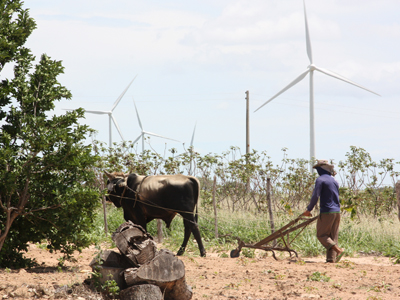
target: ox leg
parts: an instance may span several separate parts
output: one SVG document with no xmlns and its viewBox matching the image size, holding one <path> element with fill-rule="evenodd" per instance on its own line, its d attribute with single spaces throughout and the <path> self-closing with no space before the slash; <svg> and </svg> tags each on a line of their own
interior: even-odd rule
<svg viewBox="0 0 400 300">
<path fill-rule="evenodd" d="M 183 243 L 179 250 L 177 255 L 182 255 L 185 251 L 185 249 L 191 233 L 193 233 L 194 236 L 198 245 L 201 257 L 205 257 L 206 256 L 206 252 L 204 247 L 202 241 L 198 225 L 194 220 L 190 220 L 188 216 L 185 216 L 184 219 L 185 234 Z"/>
<path fill-rule="evenodd" d="M 193 222 L 189 223 L 191 224 L 191 231 L 192 231 L 195 238 L 197 242 L 199 248 L 200 254 L 203 258 L 204 257 L 206 256 L 206 252 L 204 247 L 202 241 L 199 229 L 198 224 L 193 221 Z"/>
<path fill-rule="evenodd" d="M 192 231 L 191 230 L 190 226 L 190 222 L 184 219 L 184 239 L 182 244 L 178 251 L 177 255 L 180 256 L 184 254 L 186 247 Z"/>
</svg>

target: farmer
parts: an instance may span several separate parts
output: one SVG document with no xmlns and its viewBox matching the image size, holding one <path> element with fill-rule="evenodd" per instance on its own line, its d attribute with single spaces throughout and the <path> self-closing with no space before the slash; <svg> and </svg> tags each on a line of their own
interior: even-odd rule
<svg viewBox="0 0 400 300">
<path fill-rule="evenodd" d="M 306 210 L 303 214 L 305 216 L 311 216 L 311 212 L 320 198 L 320 215 L 317 222 L 317 237 L 321 244 L 327 249 L 326 262 L 331 263 L 339 262 L 344 253 L 344 249 L 339 248 L 337 244 L 338 240 L 339 227 L 341 214 L 340 215 L 339 187 L 338 183 L 333 176 L 335 176 L 334 165 L 329 164 L 328 160 L 317 160 L 317 164 L 313 166 L 318 172 L 319 176 L 316 180 L 314 190 L 309 204 Z"/>
</svg>

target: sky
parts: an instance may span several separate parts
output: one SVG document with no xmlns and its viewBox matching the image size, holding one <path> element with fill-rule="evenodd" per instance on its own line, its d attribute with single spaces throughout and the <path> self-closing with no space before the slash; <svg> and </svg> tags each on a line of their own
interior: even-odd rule
<svg viewBox="0 0 400 300">
<path fill-rule="evenodd" d="M 306 47 L 303 0 L 244 0 L 160 1 L 150 0 L 80 1 L 25 0 L 25 6 L 37 23 L 37 27 L 26 44 L 38 58 L 44 53 L 57 60 L 62 60 L 65 72 L 58 80 L 72 92 L 73 100 L 56 103 L 55 114 L 66 113 L 63 109 L 110 110 L 117 99 L 133 78 L 137 76 L 113 113 L 120 127 L 125 140 L 135 140 L 141 133 L 137 119 L 133 99 L 136 104 L 144 130 L 175 139 L 180 142 L 151 137 L 150 144 L 161 155 L 165 149 L 175 148 L 181 153 L 189 146 L 195 125 L 194 149 L 202 154 L 224 152 L 236 145 L 245 154 L 246 138 L 246 109 L 245 92 L 249 90 L 250 108 L 250 148 L 259 151 L 266 151 L 273 161 L 279 162 L 282 158 L 282 148 L 287 148 L 288 157 L 309 159 L 310 152 L 309 109 L 309 76 L 256 112 L 254 111 L 303 72 L 309 64 Z M 305 0 L 314 64 L 337 73 L 381 95 L 376 95 L 320 73 L 314 76 L 316 158 L 336 161 L 344 160 L 352 145 L 368 150 L 375 162 L 387 157 L 400 161 L 400 140 L 398 136 L 400 120 L 400 0 Z M 81 122 L 98 131 L 96 139 L 109 143 L 108 115 L 87 114 Z M 120 142 L 121 138 L 113 125 L 112 130 L 113 142 Z"/>
</svg>

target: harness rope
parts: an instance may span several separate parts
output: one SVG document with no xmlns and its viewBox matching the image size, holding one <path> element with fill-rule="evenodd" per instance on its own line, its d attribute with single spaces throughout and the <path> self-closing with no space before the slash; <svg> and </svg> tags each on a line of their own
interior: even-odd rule
<svg viewBox="0 0 400 300">
<path fill-rule="evenodd" d="M 149 206 L 161 209 L 178 213 L 196 214 L 202 218 L 210 222 L 211 222 L 211 220 L 200 214 L 198 212 L 194 213 L 194 211 L 184 211 L 173 209 L 168 208 L 160 206 L 148 199 L 140 195 L 139 191 L 136 191 L 128 186 L 129 185 L 125 185 L 124 190 L 121 196 L 117 195 L 111 195 L 119 198 L 120 205 L 122 199 L 133 201 L 135 201 L 134 206 L 136 205 L 136 201 Z M 178 214 L 178 216 L 187 221 L 199 227 L 208 231 L 212 232 L 212 230 L 184 217 L 180 214 Z M 124 196 L 125 193 L 127 189 L 135 193 L 135 198 L 127 197 Z M 236 240 L 240 240 L 240 238 L 236 236 L 232 236 L 231 234 L 225 234 L 223 235 L 219 235 L 219 237 L 228 237 L 232 238 Z M 138 198 L 139 195 L 142 199 Z M 147 175 L 145 178 L 148 177 Z"/>
<path fill-rule="evenodd" d="M 117 195 L 112 195 L 112 196 L 121 198 L 120 199 L 120 203 L 121 205 L 121 200 L 124 199 L 128 200 L 135 201 L 134 206 L 136 205 L 136 201 L 149 206 L 161 209 L 178 213 L 197 214 L 197 215 L 210 222 L 211 222 L 211 220 L 198 213 L 199 212 L 194 213 L 194 211 L 190 212 L 191 211 L 182 211 L 174 209 L 172 209 L 160 206 L 150 200 L 145 198 L 146 197 L 141 196 L 139 192 L 143 181 L 150 176 L 146 176 L 142 181 L 139 187 L 138 191 L 136 191 L 131 188 L 126 184 L 123 192 L 121 196 Z M 197 226 L 201 228 L 211 232 L 212 230 L 199 224 L 196 222 L 188 219 L 179 214 L 180 217 L 188 222 L 192 223 Z M 242 240 L 238 237 L 231 234 L 222 234 L 224 235 L 219 235 L 219 237 L 227 237 L 232 238 L 238 241 Z M 128 197 L 124 197 L 124 195 L 127 189 L 128 189 L 134 193 L 135 193 L 135 198 Z M 309 225 L 307 225 L 301 230 L 303 230 Z M 137 196 L 139 196 L 143 199 L 138 199 L 140 198 Z"/>
<path fill-rule="evenodd" d="M 124 190 L 128 189 L 133 192 L 135 193 L 135 198 L 119 196 L 120 195 L 112 195 L 120 198 L 120 203 L 122 199 L 124 199 L 134 201 L 135 201 L 135 206 L 136 202 L 137 201 L 143 204 L 153 207 L 166 210 L 166 211 L 170 211 L 180 213 L 193 213 L 195 212 L 177 210 L 175 209 L 171 209 L 164 207 L 162 207 L 147 199 L 141 196 L 144 200 L 137 198 L 141 195 L 138 192 L 127 186 L 126 186 Z M 178 215 L 178 216 L 187 221 L 197 226 L 203 230 L 213 233 L 214 232 L 213 230 L 199 224 L 194 221 L 188 219 L 179 214 Z M 230 238 L 233 240 L 241 241 L 242 240 L 238 237 L 234 235 L 230 234 L 219 234 L 220 239 L 221 238 Z M 196 214 L 210 223 L 213 221 L 209 219 L 203 215 L 198 213 L 196 213 Z M 224 229 L 225 232 L 229 230 L 219 225 L 219 229 Z M 251 227 L 246 227 L 249 228 Z"/>
</svg>

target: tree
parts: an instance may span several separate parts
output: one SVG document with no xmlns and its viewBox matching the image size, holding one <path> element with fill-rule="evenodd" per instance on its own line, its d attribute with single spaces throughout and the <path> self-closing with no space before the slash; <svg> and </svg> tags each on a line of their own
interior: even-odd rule
<svg viewBox="0 0 400 300">
<path fill-rule="evenodd" d="M 59 116 L 51 115 L 55 101 L 72 98 L 71 93 L 57 81 L 57 77 L 65 71 L 60 61 L 53 60 L 43 53 L 38 63 L 34 66 L 35 56 L 23 45 L 36 26 L 35 22 L 29 15 L 29 10 L 23 9 L 21 0 L 0 1 L 0 73 L 6 64 L 11 64 L 15 70 L 12 79 L 3 79 L 0 83 L 0 210 L 0 267 L 23 267 L 32 262 L 23 257 L 23 251 L 27 250 L 29 241 L 34 243 L 47 240 L 49 251 L 59 250 L 69 259 L 73 251 L 88 246 L 88 241 L 85 237 L 85 233 L 92 228 L 96 207 L 99 203 L 99 191 L 92 186 L 95 176 L 92 168 L 97 158 L 92 153 L 91 146 L 84 144 L 86 137 L 92 130 L 85 125 L 80 125 L 77 120 L 85 116 L 82 108 Z"/>
</svg>

